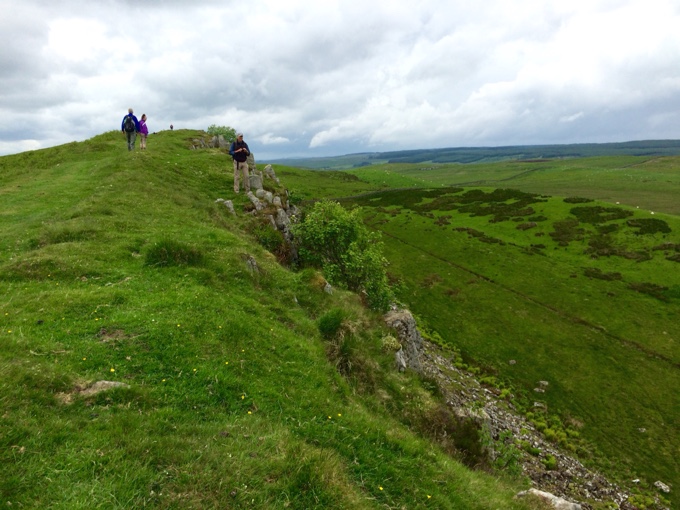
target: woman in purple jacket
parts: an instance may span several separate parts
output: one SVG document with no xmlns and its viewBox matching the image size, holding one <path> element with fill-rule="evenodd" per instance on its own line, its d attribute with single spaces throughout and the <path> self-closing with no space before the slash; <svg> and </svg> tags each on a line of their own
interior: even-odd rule
<svg viewBox="0 0 680 510">
<path fill-rule="evenodd" d="M 140 149 L 145 151 L 146 147 L 146 141 L 148 134 L 148 128 L 146 124 L 146 120 L 147 118 L 146 114 L 143 114 L 139 122 L 140 128 L 140 135 L 141 139 L 140 144 Z"/>
</svg>

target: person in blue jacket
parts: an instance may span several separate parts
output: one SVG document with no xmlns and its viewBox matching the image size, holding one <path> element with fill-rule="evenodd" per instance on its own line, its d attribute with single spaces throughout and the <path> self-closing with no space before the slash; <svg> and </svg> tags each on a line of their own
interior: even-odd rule
<svg viewBox="0 0 680 510">
<path fill-rule="evenodd" d="M 129 108 L 128 113 L 123 119 L 121 125 L 121 131 L 125 134 L 127 139 L 128 149 L 130 151 L 134 150 L 135 146 L 136 136 L 140 129 L 140 125 L 138 119 L 134 116 L 132 108 Z"/>
</svg>

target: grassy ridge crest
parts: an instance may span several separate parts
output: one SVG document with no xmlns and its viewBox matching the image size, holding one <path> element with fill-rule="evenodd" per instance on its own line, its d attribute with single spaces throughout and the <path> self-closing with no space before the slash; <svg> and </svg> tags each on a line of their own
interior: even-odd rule
<svg viewBox="0 0 680 510">
<path fill-rule="evenodd" d="M 179 130 L 151 135 L 146 152 L 128 152 L 119 132 L 109 132 L 84 142 L 0 158 L 0 284 L 3 289 L 0 311 L 0 492 L 4 501 L 16 508 L 424 508 L 542 508 L 538 502 L 513 498 L 524 482 L 469 470 L 434 442 L 413 432 L 406 417 L 437 406 L 437 397 L 416 375 L 394 373 L 392 355 L 383 351 L 381 340 L 387 333 L 380 317 L 367 312 L 355 295 L 339 290 L 328 296 L 314 271 L 294 273 L 279 266 L 274 257 L 253 240 L 245 196 L 232 196 L 228 156 L 219 150 L 189 150 L 189 140 L 202 133 Z M 318 320 L 333 309 L 343 309 L 346 343 L 339 349 L 319 334 Z M 349 175 L 327 174 L 320 189 L 341 184 L 354 193 L 376 188 Z M 314 178 L 292 194 L 301 199 L 318 191 Z M 365 370 L 343 375 L 338 368 L 338 359 L 347 367 L 364 362 Z M 232 198 L 239 213 L 235 218 L 215 199 Z M 98 394 L 93 383 L 105 380 L 118 386 Z M 249 256 L 257 261 L 258 272 L 244 262 Z"/>
</svg>

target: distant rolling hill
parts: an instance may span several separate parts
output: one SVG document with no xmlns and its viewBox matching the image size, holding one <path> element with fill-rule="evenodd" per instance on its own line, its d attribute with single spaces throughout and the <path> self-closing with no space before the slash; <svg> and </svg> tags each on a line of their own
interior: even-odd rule
<svg viewBox="0 0 680 510">
<path fill-rule="evenodd" d="M 268 163 L 275 163 L 290 166 L 317 169 L 339 170 L 385 163 L 421 163 L 425 162 L 440 163 L 477 163 L 507 160 L 527 160 L 625 155 L 644 156 L 667 156 L 680 155 L 680 140 L 647 140 L 616 143 L 596 143 L 557 145 L 529 145 L 494 147 L 476 147 L 421 149 L 385 152 L 360 153 L 329 157 L 297 158 L 269 160 Z"/>
</svg>

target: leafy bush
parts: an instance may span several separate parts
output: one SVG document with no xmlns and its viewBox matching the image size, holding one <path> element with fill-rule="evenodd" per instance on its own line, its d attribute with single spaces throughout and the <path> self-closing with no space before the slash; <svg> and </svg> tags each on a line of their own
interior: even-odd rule
<svg viewBox="0 0 680 510">
<path fill-rule="evenodd" d="M 294 234 L 299 247 L 300 264 L 321 267 L 328 281 L 335 285 L 343 285 L 350 290 L 364 293 L 369 307 L 378 310 L 387 310 L 392 299 L 392 292 L 389 286 L 385 269 L 386 261 L 382 254 L 382 245 L 377 234 L 371 233 L 363 223 L 356 212 L 348 211 L 336 202 L 328 201 L 316 202 L 300 223 L 294 226 Z"/>
<path fill-rule="evenodd" d="M 234 128 L 227 126 L 217 126 L 213 124 L 207 130 L 208 135 L 217 136 L 222 135 L 226 141 L 231 142 L 236 141 L 236 132 Z"/>
<path fill-rule="evenodd" d="M 547 471 L 548 470 L 555 470 L 557 467 L 557 460 L 554 456 L 549 454 L 546 458 L 542 461 Z"/>
<path fill-rule="evenodd" d="M 499 435 L 499 439 L 493 442 L 492 446 L 494 451 L 493 466 L 497 471 L 507 473 L 518 478 L 522 474 L 521 453 L 517 445 L 513 440 L 512 431 L 504 431 Z"/>
</svg>

